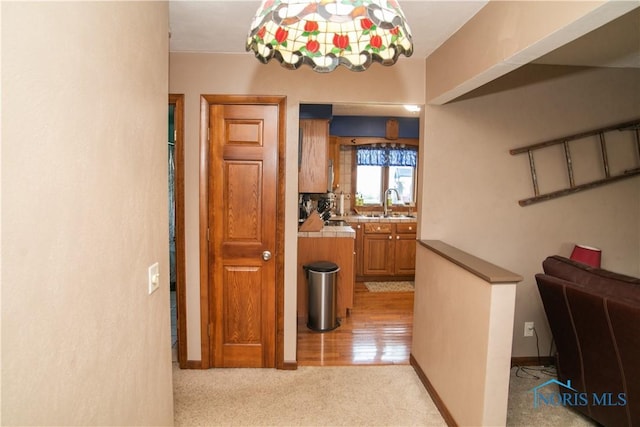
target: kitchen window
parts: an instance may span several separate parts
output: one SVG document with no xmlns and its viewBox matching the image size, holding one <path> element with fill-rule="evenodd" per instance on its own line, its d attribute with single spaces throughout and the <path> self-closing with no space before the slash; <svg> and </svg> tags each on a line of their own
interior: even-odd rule
<svg viewBox="0 0 640 427">
<path fill-rule="evenodd" d="M 359 147 L 356 152 L 356 193 L 362 196 L 364 205 L 381 205 L 383 201 L 384 191 L 389 188 L 394 188 L 398 191 L 400 198 L 392 191 L 393 203 L 415 204 L 415 195 L 417 163 L 417 149 L 413 148 L 378 147 Z"/>
</svg>

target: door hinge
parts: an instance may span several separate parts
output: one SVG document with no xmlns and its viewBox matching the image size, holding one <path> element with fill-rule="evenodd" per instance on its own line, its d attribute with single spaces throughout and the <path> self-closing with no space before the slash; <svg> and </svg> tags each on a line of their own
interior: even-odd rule
<svg viewBox="0 0 640 427">
<path fill-rule="evenodd" d="M 177 139 L 177 130 L 174 130 L 174 143 Z"/>
<path fill-rule="evenodd" d="M 208 336 L 211 337 L 213 336 L 213 323 L 209 323 L 208 328 Z"/>
<path fill-rule="evenodd" d="M 210 228 L 207 228 L 207 241 L 210 241 Z"/>
<path fill-rule="evenodd" d="M 207 131 L 207 141 L 210 141 L 210 129 L 208 126 Z"/>
</svg>

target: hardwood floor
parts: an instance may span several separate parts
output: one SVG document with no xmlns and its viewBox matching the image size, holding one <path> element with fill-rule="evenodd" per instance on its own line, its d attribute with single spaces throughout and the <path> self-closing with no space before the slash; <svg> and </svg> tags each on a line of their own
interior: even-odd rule
<svg viewBox="0 0 640 427">
<path fill-rule="evenodd" d="M 309 330 L 306 326 L 306 318 L 298 318 L 297 347 L 297 358 L 299 366 L 381 365 L 394 364 L 409 364 L 412 335 L 414 292 L 369 292 L 363 283 L 356 283 L 354 294 L 354 307 L 349 315 L 341 320 L 341 325 L 333 331 L 320 333 Z"/>
</svg>

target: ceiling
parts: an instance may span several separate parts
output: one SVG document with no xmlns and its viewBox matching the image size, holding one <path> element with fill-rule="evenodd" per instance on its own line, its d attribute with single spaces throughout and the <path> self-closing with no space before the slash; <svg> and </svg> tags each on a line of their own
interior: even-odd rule
<svg viewBox="0 0 640 427">
<path fill-rule="evenodd" d="M 560 65 L 632 68 L 640 68 L 640 7 L 637 8 L 567 44 L 537 59 L 534 63 Z"/>
<path fill-rule="evenodd" d="M 246 39 L 251 19 L 262 2 L 254 0 L 235 0 L 231 1 L 217 0 L 169 0 L 170 40 L 170 52 L 227 53 L 253 55 L 245 50 Z M 543 64 L 640 68 L 640 6 L 634 10 L 534 61 Z M 449 38 L 484 6 L 488 0 L 402 0 L 400 3 L 411 28 L 415 53 L 409 58 L 401 57 L 398 61 L 421 60 L 427 57 Z M 359 111 L 363 109 L 370 115 L 389 115 L 390 109 L 379 106 L 372 110 L 369 105 L 361 104 L 344 109 L 352 114 L 364 115 Z M 393 112 L 399 115 L 411 115 L 405 111 L 393 108 Z"/>
<path fill-rule="evenodd" d="M 171 0 L 169 4 L 171 37 L 170 42 L 170 51 L 176 52 L 240 53 L 251 55 L 245 49 L 247 35 L 250 23 L 261 2 L 253 0 L 213 1 Z M 400 3 L 411 28 L 414 46 L 414 52 L 411 58 L 424 59 L 461 27 L 486 4 L 487 0 L 460 1 L 405 0 Z M 400 60 L 406 60 L 402 56 Z"/>
</svg>

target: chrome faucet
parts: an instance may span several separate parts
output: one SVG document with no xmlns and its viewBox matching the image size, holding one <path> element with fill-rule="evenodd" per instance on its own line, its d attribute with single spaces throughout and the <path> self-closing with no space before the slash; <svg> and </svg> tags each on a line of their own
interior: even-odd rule
<svg viewBox="0 0 640 427">
<path fill-rule="evenodd" d="M 387 198 L 388 193 L 392 191 L 396 193 L 397 198 L 400 199 L 400 196 L 396 188 L 388 188 L 384 193 L 383 207 L 384 211 L 384 217 L 388 217 L 389 214 L 388 197 Z"/>
</svg>

